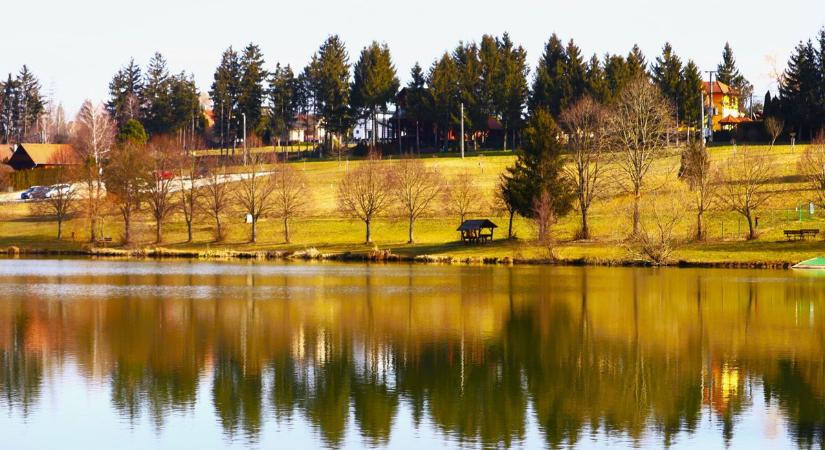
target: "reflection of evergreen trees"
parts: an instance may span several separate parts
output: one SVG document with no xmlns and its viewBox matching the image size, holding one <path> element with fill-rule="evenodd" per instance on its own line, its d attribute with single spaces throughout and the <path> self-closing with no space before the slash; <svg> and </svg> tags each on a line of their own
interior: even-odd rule
<svg viewBox="0 0 825 450">
<path fill-rule="evenodd" d="M 27 333 L 30 323 L 29 317 L 24 313 L 16 312 L 10 324 L 10 344 L 4 348 L 0 346 L 0 404 L 4 403 L 10 408 L 18 408 L 25 417 L 39 399 L 43 378 L 43 360 L 40 355 L 25 351 Z"/>
<path fill-rule="evenodd" d="M 517 446 L 526 435 L 529 410 L 549 448 L 560 448 L 581 442 L 590 432 L 639 440 L 653 436 L 665 447 L 673 443 L 679 433 L 697 430 L 705 405 L 720 425 L 720 435 L 728 442 L 735 436 L 738 419 L 751 408 L 748 385 L 761 378 L 767 402 L 776 402 L 802 448 L 825 444 L 825 378 L 821 356 L 819 319 L 811 305 L 798 308 L 785 300 L 816 289 L 811 285 L 763 287 L 756 283 L 708 286 L 691 271 L 664 271 L 662 276 L 649 271 L 569 269 L 548 288 L 544 270 L 508 272 L 513 279 L 487 277 L 480 285 L 476 270 L 457 271 L 455 298 L 438 301 L 410 294 L 400 298 L 381 299 L 379 277 L 366 283 L 373 298 L 270 302 L 224 300 L 196 302 L 150 298 L 62 305 L 53 316 L 22 300 L 0 311 L 0 403 L 26 413 L 37 404 L 48 367 L 69 353 L 93 369 L 83 376 L 104 376 L 110 383 L 112 404 L 123 416 L 134 420 L 146 415 L 161 429 L 169 413 L 194 408 L 200 380 L 212 388 L 200 396 L 210 398 L 219 422 L 228 436 L 256 439 L 268 421 L 291 422 L 297 417 L 310 423 L 326 446 L 343 446 L 347 433 L 357 432 L 367 446 L 388 445 L 401 408 L 410 408 L 415 426 L 428 422 L 458 442 L 487 446 Z M 794 342 L 795 355 L 777 363 L 771 339 Z M 50 342 L 49 329 L 70 340 L 46 352 L 38 345 Z M 417 332 L 431 316 L 453 321 Z"/>
</svg>

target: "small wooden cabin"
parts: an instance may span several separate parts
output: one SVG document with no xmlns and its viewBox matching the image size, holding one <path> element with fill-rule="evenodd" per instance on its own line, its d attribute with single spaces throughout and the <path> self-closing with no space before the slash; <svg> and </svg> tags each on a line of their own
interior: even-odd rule
<svg viewBox="0 0 825 450">
<path fill-rule="evenodd" d="M 6 163 L 15 170 L 22 170 L 79 164 L 80 160 L 72 146 L 65 144 L 40 144 L 23 143 L 17 144 L 11 156 Z"/>
<path fill-rule="evenodd" d="M 493 240 L 494 229 L 499 227 L 491 221 L 487 219 L 476 219 L 474 220 L 465 220 L 456 230 L 460 232 L 462 241 L 467 244 L 481 244 L 489 242 Z"/>
</svg>

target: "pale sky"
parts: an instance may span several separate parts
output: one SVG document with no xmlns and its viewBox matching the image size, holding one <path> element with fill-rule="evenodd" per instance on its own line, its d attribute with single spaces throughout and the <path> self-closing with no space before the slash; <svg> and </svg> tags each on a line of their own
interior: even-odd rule
<svg viewBox="0 0 825 450">
<path fill-rule="evenodd" d="M 0 42 L 0 73 L 3 78 L 27 63 L 44 85 L 44 95 L 52 90 L 71 115 L 85 98 L 103 102 L 111 76 L 133 56 L 142 67 L 157 49 L 167 58 L 172 72 L 193 72 L 200 89 L 207 92 L 222 51 L 230 45 L 240 48 L 253 41 L 261 47 L 269 69 L 278 61 L 300 70 L 329 34 L 339 34 L 346 43 L 353 63 L 361 49 L 374 39 L 389 45 L 402 82 L 407 82 L 410 67 L 418 60 L 426 69 L 435 58 L 461 41 L 478 41 L 482 35 L 508 32 L 516 43 L 525 46 L 532 69 L 536 63 L 549 36 L 555 31 L 565 41 L 573 37 L 586 56 L 608 52 L 625 54 L 637 42 L 652 62 L 666 40 L 671 42 L 682 60 L 693 59 L 702 70 L 716 69 L 725 41 L 731 41 L 740 70 L 755 86 L 758 97 L 776 87 L 772 73 L 785 68 L 789 54 L 799 41 L 812 38 L 825 23 L 824 0 L 729 0 L 722 2 L 675 2 L 664 0 L 498 0 L 418 0 L 406 2 L 367 0 L 264 1 L 246 0 L 143 0 L 127 2 L 108 0 L 12 0 L 3 5 L 3 33 Z"/>
</svg>

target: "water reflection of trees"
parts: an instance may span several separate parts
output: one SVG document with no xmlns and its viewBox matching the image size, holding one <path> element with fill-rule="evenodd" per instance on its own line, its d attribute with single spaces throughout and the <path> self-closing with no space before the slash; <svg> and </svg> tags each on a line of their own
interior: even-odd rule
<svg viewBox="0 0 825 450">
<path fill-rule="evenodd" d="M 401 404 L 409 405 L 415 427 L 427 422 L 459 442 L 512 446 L 526 437 L 530 410 L 548 446 L 555 448 L 577 443 L 588 433 L 624 436 L 636 442 L 653 435 L 669 446 L 681 432 L 694 433 L 705 413 L 715 417 L 727 442 L 735 436 L 738 418 L 752 407 L 751 384 L 762 384 L 766 402 L 777 404 L 799 444 L 808 447 L 825 443 L 825 376 L 821 316 L 815 305 L 825 297 L 819 286 L 803 279 L 788 283 L 740 279 L 760 272 L 569 269 L 496 269 L 420 272 L 333 279 L 319 277 L 250 279 L 158 279 L 160 284 L 347 286 L 346 296 L 304 289 L 279 300 L 253 298 L 194 301 L 190 299 L 130 297 L 102 301 L 75 299 L 9 299 L 0 310 L 0 402 L 25 415 L 35 406 L 50 369 L 60 367 L 68 353 L 77 359 L 85 378 L 109 380 L 114 408 L 133 421 L 146 413 L 160 429 L 169 413 L 194 408 L 200 385 L 208 386 L 213 408 L 226 435 L 255 439 L 269 419 L 287 424 L 299 416 L 311 424 L 327 447 L 343 445 L 351 419 L 367 446 L 389 444 Z"/>
</svg>

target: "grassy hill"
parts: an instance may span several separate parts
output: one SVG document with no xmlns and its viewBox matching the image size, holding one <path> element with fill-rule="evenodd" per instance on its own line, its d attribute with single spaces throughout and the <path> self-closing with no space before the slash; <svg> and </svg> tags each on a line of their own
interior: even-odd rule
<svg viewBox="0 0 825 450">
<path fill-rule="evenodd" d="M 768 151 L 776 172 L 770 187 L 776 193 L 766 207 L 758 213 L 760 237 L 757 241 L 744 241 L 748 226 L 741 217 L 731 211 L 715 210 L 705 214 L 709 240 L 704 243 L 688 243 L 695 220 L 686 186 L 676 176 L 680 161 L 678 148 L 652 165 L 643 199 L 643 216 L 649 223 L 652 207 L 675 207 L 684 210 L 675 231 L 684 241 L 674 253 L 674 259 L 696 262 L 794 262 L 825 253 L 821 240 L 786 243 L 782 230 L 796 228 L 824 228 L 825 216 L 816 212 L 812 218 L 805 214 L 801 223 L 797 207 L 805 208 L 816 196 L 797 174 L 797 162 L 805 146 L 793 147 L 718 146 L 710 150 L 713 164 L 721 164 L 736 152 Z M 196 228 L 195 243 L 185 243 L 185 226 L 180 216 L 166 222 L 164 247 L 179 249 L 222 248 L 241 250 L 299 250 L 312 247 L 322 252 L 366 251 L 374 247 L 363 245 L 363 224 L 339 216 L 335 195 L 337 182 L 360 161 L 300 161 L 291 163 L 307 175 L 312 202 L 311 215 L 292 224 L 292 245 L 282 244 L 282 226 L 277 219 L 263 220 L 259 225 L 259 243 L 248 244 L 248 225 L 243 223 L 243 214 L 237 213 L 231 217 L 227 240 L 220 243 L 212 242 L 212 224 L 203 217 Z M 487 246 L 465 246 L 457 242 L 458 218 L 445 216 L 438 204 L 433 214 L 416 224 L 416 245 L 406 245 L 406 222 L 393 216 L 383 217 L 373 227 L 375 246 L 405 255 L 451 255 L 457 257 L 498 257 L 545 258 L 549 250 L 534 243 L 535 230 L 528 220 L 517 218 L 513 227 L 518 239 L 513 241 L 499 239 Z M 614 169 L 604 196 L 592 205 L 590 222 L 594 239 L 586 242 L 573 241 L 579 219 L 577 210 L 562 218 L 554 228 L 556 255 L 563 258 L 619 261 L 632 257 L 624 241 L 630 230 L 630 197 L 622 187 L 621 174 Z M 54 240 L 55 226 L 50 218 L 34 215 L 30 204 L 5 204 L 0 212 L 0 244 L 39 248 L 79 249 L 87 237 L 84 218 L 74 218 L 65 228 L 65 236 L 76 236 L 60 242 Z M 467 172 L 473 175 L 486 194 L 486 207 L 474 216 L 490 218 L 498 223 L 497 237 L 505 238 L 507 220 L 492 209 L 495 187 L 500 173 L 515 160 L 510 152 L 489 152 L 484 154 L 471 154 L 463 159 L 453 155 L 440 154 L 422 157 L 427 164 L 438 167 L 448 180 L 458 173 Z M 147 216 L 141 216 L 134 227 L 138 247 L 153 245 L 153 225 Z M 122 233 L 122 223 L 113 210 L 105 220 L 106 235 L 117 241 Z M 390 157 L 383 164 L 393 163 Z"/>
</svg>

